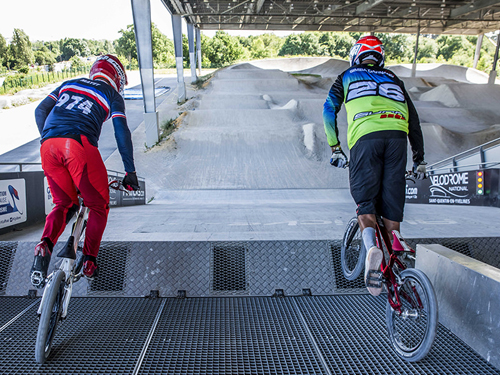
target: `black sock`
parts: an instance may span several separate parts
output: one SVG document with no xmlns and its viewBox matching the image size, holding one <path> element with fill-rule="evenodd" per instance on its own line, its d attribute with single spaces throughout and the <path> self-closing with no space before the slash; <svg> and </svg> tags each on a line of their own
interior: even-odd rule
<svg viewBox="0 0 500 375">
<path fill-rule="evenodd" d="M 83 261 L 85 264 L 85 262 L 90 260 L 91 261 L 95 264 L 97 264 L 96 261 L 96 257 L 89 255 L 84 255 Z"/>
</svg>

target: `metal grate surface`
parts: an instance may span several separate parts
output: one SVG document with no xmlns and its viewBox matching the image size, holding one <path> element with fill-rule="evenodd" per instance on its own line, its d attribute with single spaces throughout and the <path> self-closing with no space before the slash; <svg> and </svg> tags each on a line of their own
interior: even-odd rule
<svg viewBox="0 0 500 375">
<path fill-rule="evenodd" d="M 253 296 L 272 296 L 276 289 L 283 289 L 285 295 L 301 295 L 304 289 L 310 289 L 313 295 L 366 293 L 362 277 L 352 282 L 347 281 L 343 276 L 340 264 L 340 241 L 246 241 L 224 242 L 102 242 L 98 260 L 101 275 L 89 286 L 85 279 L 74 285 L 74 296 L 146 296 L 152 290 L 158 290 L 161 297 L 175 297 L 179 290 L 185 290 L 188 297 L 229 296 L 237 294 Z M 25 296 L 32 287 L 29 280 L 29 273 L 35 243 L 25 242 L 0 242 L 0 293 L 9 296 Z M 407 239 L 410 245 L 434 243 L 440 244 L 500 269 L 500 237 L 483 238 L 439 238 Z M 50 269 L 54 269 L 57 259 L 52 259 Z"/>
<path fill-rule="evenodd" d="M 127 242 L 106 242 L 101 244 L 101 245 L 97 259 L 97 263 L 99 268 L 99 276 L 95 278 L 95 280 L 90 283 L 89 294 L 122 294 L 124 288 L 124 284 L 126 276 L 126 263 L 130 250 Z"/>
<path fill-rule="evenodd" d="M 294 308 L 291 298 L 248 297 L 219 298 L 215 297 L 178 300 L 169 300 L 162 315 L 139 373 L 144 374 L 267 374 L 323 374 L 324 370 L 315 353 L 314 348 Z"/>
<path fill-rule="evenodd" d="M 332 256 L 329 250 L 327 241 L 253 241 L 246 244 L 249 251 L 248 257 L 250 265 L 249 286 L 251 296 L 269 296 L 274 294 L 277 289 L 282 289 L 286 295 L 301 295 L 304 289 L 310 289 L 313 295 L 333 294 L 334 290 L 334 277 L 332 271 Z"/>
<path fill-rule="evenodd" d="M 25 309 L 34 303 L 36 299 L 32 299 L 21 297 L 0 297 L 0 329 Z"/>
<path fill-rule="evenodd" d="M 368 293 L 365 287 L 364 278 L 364 272 L 361 272 L 360 276 L 356 279 L 352 281 L 346 279 L 343 274 L 341 262 L 341 247 L 342 241 L 332 241 L 330 245 L 333 261 L 333 267 L 335 278 L 335 294 Z"/>
<path fill-rule="evenodd" d="M 13 262 L 15 253 L 17 246 L 17 242 L 2 242 L 0 248 L 0 295 L 5 294 L 6 288 Z"/>
<path fill-rule="evenodd" d="M 132 374 L 139 361 L 161 304 L 165 305 L 137 374 L 340 374 L 344 375 L 383 374 L 463 374 L 500 375 L 500 370 L 495 369 L 444 327 L 440 326 L 433 348 L 426 358 L 415 364 L 405 362 L 395 355 L 389 345 L 385 323 L 385 298 L 366 295 L 338 295 L 334 296 L 292 297 L 279 298 L 267 297 L 224 297 L 176 299 L 114 298 L 108 297 L 72 298 L 69 317 L 57 330 L 52 356 L 43 367 L 34 362 L 34 347 L 38 322 L 35 315 L 37 304 L 0 333 L 0 374 Z M 3 320 L 10 319 L 28 306 L 33 300 L 0 296 L 0 316 Z"/>
<path fill-rule="evenodd" d="M 229 243 L 213 245 L 211 251 L 211 294 L 248 294 L 247 275 L 247 268 L 248 262 L 246 258 L 247 251 L 243 243 Z"/>
<path fill-rule="evenodd" d="M 485 263 L 497 268 L 500 268 L 500 237 L 485 237 L 471 238 L 433 238 L 411 239 L 405 239 L 412 247 L 416 249 L 416 244 L 439 244 L 448 248 Z"/>
<path fill-rule="evenodd" d="M 500 371 L 490 365 L 469 347 L 440 324 L 434 344 L 428 356 L 419 362 L 411 364 L 398 358 L 390 346 L 385 320 L 386 298 L 382 296 L 375 298 L 368 295 L 335 296 L 297 299 L 299 307 L 328 365 L 332 374 L 346 375 L 351 374 L 398 374 L 402 375 L 427 374 L 461 374 L 465 375 L 476 374 L 489 375 L 500 374 Z"/>
<path fill-rule="evenodd" d="M 36 316 L 37 305 L 30 310 L 0 334 L 0 341 L 2 348 L 0 352 L 0 371 L 1 375 L 12 374 L 45 374 L 49 375 L 64 374 L 131 374 L 137 361 L 149 332 L 161 300 L 150 300 L 134 298 L 73 298 L 71 302 L 68 318 L 58 327 L 51 355 L 47 363 L 40 366 L 34 362 L 34 352 L 38 323 Z M 0 301 L 5 302 L 3 297 Z"/>
</svg>

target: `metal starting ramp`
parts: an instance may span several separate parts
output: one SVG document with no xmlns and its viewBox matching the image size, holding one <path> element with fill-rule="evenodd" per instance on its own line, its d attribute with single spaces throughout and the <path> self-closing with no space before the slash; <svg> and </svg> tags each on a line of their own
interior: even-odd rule
<svg viewBox="0 0 500 375">
<path fill-rule="evenodd" d="M 346 281 L 341 274 L 339 260 L 340 241 L 147 242 L 127 243 L 103 241 L 99 257 L 102 277 L 90 284 L 85 281 L 76 283 L 68 317 L 58 328 L 51 355 L 46 365 L 37 365 L 33 358 L 38 322 L 36 315 L 40 297 L 26 297 L 29 289 L 27 257 L 31 256 L 33 243 L 2 242 L 0 262 L 0 344 L 0 373 L 5 374 L 392 374 L 500 374 L 500 370 L 495 368 L 445 327 L 440 324 L 433 348 L 425 359 L 415 364 L 404 362 L 391 350 L 385 323 L 385 295 L 376 298 L 366 294 L 362 280 Z M 419 243 L 440 241 L 458 251 L 480 258 L 487 258 L 480 249 L 489 246 L 498 246 L 499 239 L 495 237 L 476 242 L 471 239 L 418 239 Z M 494 263 L 499 260 L 490 256 L 489 262 Z"/>
</svg>

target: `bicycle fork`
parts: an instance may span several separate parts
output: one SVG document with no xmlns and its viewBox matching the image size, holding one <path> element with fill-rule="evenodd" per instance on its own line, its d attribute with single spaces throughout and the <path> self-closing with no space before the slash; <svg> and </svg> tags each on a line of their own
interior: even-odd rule
<svg viewBox="0 0 500 375">
<path fill-rule="evenodd" d="M 57 270 L 62 270 L 65 274 L 64 286 L 65 290 L 63 298 L 63 310 L 61 315 L 61 319 L 66 317 L 72 292 L 73 281 L 72 274 L 72 270 L 75 260 L 68 258 L 63 258 L 60 266 Z M 49 279 L 43 293 L 41 302 L 37 311 L 37 315 L 41 315 L 42 308 L 46 298 L 47 291 L 51 286 L 53 279 L 53 272 L 49 277 Z"/>
</svg>

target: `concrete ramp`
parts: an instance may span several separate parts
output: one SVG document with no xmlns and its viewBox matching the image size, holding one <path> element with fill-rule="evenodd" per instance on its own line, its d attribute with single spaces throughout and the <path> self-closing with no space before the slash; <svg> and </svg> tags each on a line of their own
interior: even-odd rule
<svg viewBox="0 0 500 375">
<path fill-rule="evenodd" d="M 304 122 L 299 120 L 295 109 L 271 110 L 212 110 L 208 111 L 198 110 L 188 113 L 181 128 L 174 135 L 177 150 L 176 159 L 168 168 L 164 187 L 170 189 L 275 189 L 347 187 L 347 171 L 334 171 L 325 160 L 321 162 L 317 160 L 316 133 L 321 130 L 317 128 L 303 128 Z"/>
<path fill-rule="evenodd" d="M 285 72 L 299 72 L 316 67 L 329 61 L 334 59 L 327 57 L 297 57 L 293 58 L 271 59 L 259 60 L 250 62 L 236 65 L 234 68 L 237 69 L 246 69 L 250 67 L 256 67 L 262 69 L 278 69 Z"/>
<path fill-rule="evenodd" d="M 229 189 L 265 190 L 280 189 L 319 189 L 348 188 L 348 171 L 331 167 L 328 161 L 330 149 L 326 141 L 322 120 L 322 108 L 326 95 L 316 88 L 309 88 L 287 73 L 278 72 L 279 79 L 272 79 L 260 70 L 246 64 L 230 69 L 225 69 L 214 76 L 207 87 L 194 100 L 181 107 L 185 112 L 177 128 L 166 141 L 147 152 L 135 152 L 136 166 L 148 180 L 148 197 L 168 196 L 167 191 L 182 189 L 212 190 Z M 118 154 L 106 161 L 108 168 L 119 163 Z M 134 145 L 142 144 L 134 139 Z"/>
<path fill-rule="evenodd" d="M 428 77 L 430 81 L 438 81 L 441 79 L 453 80 L 458 82 L 469 83 L 476 83 L 483 84 L 488 82 L 488 74 L 472 68 L 446 64 L 432 63 L 427 64 L 417 64 L 416 77 L 422 77 L 424 78 Z M 400 64 L 387 67 L 391 70 L 400 77 L 411 77 L 412 64 Z"/>
<path fill-rule="evenodd" d="M 268 102 L 262 99 L 249 99 L 231 103 L 228 108 L 228 103 L 218 98 L 214 98 L 208 99 L 199 100 L 197 105 L 197 109 L 204 110 L 226 109 L 269 109 Z"/>
<path fill-rule="evenodd" d="M 271 91 L 295 91 L 299 89 L 299 82 L 293 78 L 291 79 L 237 79 L 233 80 L 225 79 L 214 79 L 210 82 L 215 91 L 224 92 L 247 93 L 261 92 L 263 93 Z"/>
<path fill-rule="evenodd" d="M 236 69 L 235 67 L 221 70 L 216 73 L 217 78 L 222 80 L 223 79 L 239 80 L 240 79 L 269 79 L 273 80 L 280 79 L 285 79 L 289 78 L 289 74 L 281 70 L 277 69 L 269 69 L 267 70 L 255 67 L 250 65 L 243 68 Z"/>
<path fill-rule="evenodd" d="M 422 123 L 422 130 L 424 138 L 426 160 L 430 163 L 434 163 L 466 150 L 494 139 L 500 137 L 500 125 L 493 126 L 481 131 L 466 133 L 455 131 L 434 123 Z"/>
<path fill-rule="evenodd" d="M 443 84 L 421 95 L 419 99 L 421 101 L 438 101 L 448 107 L 475 108 L 484 108 L 499 114 L 500 116 L 500 86 L 495 85 L 491 86 L 487 85 L 475 84 L 458 83 L 454 84 Z M 496 123 L 499 121 L 494 121 L 490 123 Z"/>
</svg>

